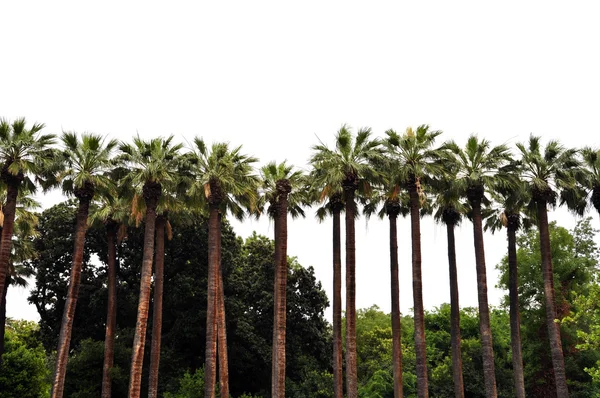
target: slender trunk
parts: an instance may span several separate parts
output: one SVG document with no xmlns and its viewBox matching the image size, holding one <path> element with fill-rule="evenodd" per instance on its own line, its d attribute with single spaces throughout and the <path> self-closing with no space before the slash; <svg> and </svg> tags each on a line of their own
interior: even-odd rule
<svg viewBox="0 0 600 398">
<path fill-rule="evenodd" d="M 390 232 L 390 261 L 391 283 L 391 318 L 393 342 L 392 351 L 394 390 L 394 398 L 403 398 L 402 368 L 401 330 L 399 291 L 398 260 L 397 225 L 397 214 L 389 214 Z"/>
<path fill-rule="evenodd" d="M 277 319 L 276 331 L 277 347 L 276 357 L 277 375 L 276 388 L 274 389 L 273 398 L 285 398 L 286 358 L 286 311 L 287 273 L 287 194 L 281 194 L 280 197 L 278 218 L 279 218 L 278 238 L 277 239 L 279 247 L 279 258 L 276 267 L 278 285 L 274 288 L 278 291 L 277 297 L 278 301 L 276 305 L 276 310 L 278 314 Z"/>
<path fill-rule="evenodd" d="M 217 330 L 217 313 L 216 309 L 218 292 L 217 291 L 217 271 L 219 259 L 219 207 L 217 203 L 210 206 L 209 225 L 208 248 L 208 286 L 207 290 L 206 339 L 205 362 L 205 380 L 204 384 L 205 390 L 205 398 L 213 398 L 215 393 L 216 379 Z"/>
<path fill-rule="evenodd" d="M 162 323 L 162 305 L 163 297 L 164 275 L 165 241 L 165 228 L 166 220 L 163 215 L 156 218 L 156 239 L 155 246 L 156 256 L 154 260 L 155 266 L 153 309 L 153 320 L 150 363 L 148 398 L 154 398 L 158 397 L 158 381 L 160 358 Z"/>
<path fill-rule="evenodd" d="M 279 374 L 278 376 L 279 369 L 277 360 L 278 358 L 278 348 L 279 342 L 278 337 L 279 315 L 280 317 L 279 307 L 280 301 L 279 296 L 280 274 L 279 269 L 281 262 L 281 252 L 280 235 L 279 231 L 281 226 L 280 224 L 279 209 L 274 212 L 274 267 L 273 271 L 274 279 L 273 302 L 273 316 L 272 347 L 272 362 L 271 393 L 273 398 L 277 398 Z M 273 206 L 277 206 L 277 204 L 273 204 Z"/>
<path fill-rule="evenodd" d="M 479 310 L 480 324 L 480 335 L 482 347 L 483 364 L 485 388 L 487 397 L 497 397 L 493 345 L 490 321 L 490 317 L 488 301 L 486 269 L 484 247 L 481 210 L 481 203 L 477 201 L 471 201 L 472 208 L 474 235 L 474 246 L 475 250 L 477 281 Z"/>
<path fill-rule="evenodd" d="M 129 389 L 129 398 L 139 398 L 141 393 L 141 382 L 145 345 L 149 305 L 150 301 L 152 268 L 154 249 L 156 214 L 156 206 L 160 195 L 149 197 L 144 196 L 146 203 L 146 213 L 144 237 L 144 244 L 140 286 L 140 290 L 137 317 L 132 356 Z"/>
<path fill-rule="evenodd" d="M 340 208 L 334 208 L 333 213 L 333 360 L 334 394 L 334 398 L 343 398 L 343 373 L 342 340 L 342 322 L 341 309 L 342 305 L 341 290 L 341 242 L 340 219 Z"/>
<path fill-rule="evenodd" d="M 6 275 L 6 279 L 5 284 L 6 287 L 3 293 L 3 295 L 0 299 L 2 300 L 0 304 L 0 366 L 2 363 L 2 356 L 4 352 L 4 340 L 6 324 L 6 299 L 8 288 L 10 285 L 10 275 Z"/>
<path fill-rule="evenodd" d="M 455 226 L 453 223 L 447 223 L 448 256 L 449 264 L 450 293 L 451 315 L 451 349 L 454 389 L 456 398 L 464 398 L 464 389 L 462 364 L 461 345 L 460 318 L 459 293 L 458 285 L 454 230 Z"/>
<path fill-rule="evenodd" d="M 87 226 L 87 221 L 91 197 L 80 197 L 76 220 L 75 239 L 69 287 L 66 301 L 63 312 L 63 316 L 59 336 L 56 365 L 53 381 L 52 392 L 52 398 L 62 398 L 64 391 L 64 387 L 71 336 L 80 283 Z"/>
<path fill-rule="evenodd" d="M 357 373 L 357 358 L 356 335 L 356 287 L 355 254 L 355 214 L 356 208 L 354 200 L 355 189 L 344 187 L 345 202 L 346 210 L 345 218 L 346 230 L 346 376 L 347 398 L 358 398 Z"/>
<path fill-rule="evenodd" d="M 554 373 L 557 395 L 558 398 L 564 398 L 569 397 L 562 346 L 559 324 L 554 321 L 557 319 L 554 286 L 554 280 L 547 213 L 546 201 L 537 201 L 537 212 L 539 225 L 542 268 L 546 309 L 546 320 Z"/>
<path fill-rule="evenodd" d="M 513 374 L 515 386 L 515 394 L 517 398 L 525 398 L 524 371 L 522 357 L 522 351 L 520 331 L 520 314 L 518 296 L 518 269 L 516 247 L 516 231 L 519 223 L 511 222 L 509 217 L 507 228 L 508 249 L 509 283 L 510 319 L 511 333 L 511 344 L 512 354 Z"/>
<path fill-rule="evenodd" d="M 13 184 L 7 184 L 6 186 L 7 190 L 6 203 L 3 209 L 4 215 L 4 223 L 2 226 L 2 231 L 0 243 L 0 297 L 4 297 L 7 288 L 6 281 L 6 277 L 8 274 L 8 270 L 12 245 L 12 237 L 13 233 L 17 198 L 18 190 L 18 186 Z"/>
<path fill-rule="evenodd" d="M 412 269 L 413 289 L 414 311 L 415 345 L 417 381 L 417 392 L 419 398 L 428 398 L 428 379 L 427 370 L 426 347 L 424 319 L 424 310 L 422 288 L 421 251 L 420 228 L 420 216 L 419 212 L 420 202 L 416 186 L 413 184 L 409 190 L 411 213 L 411 230 L 412 252 Z"/>
<path fill-rule="evenodd" d="M 105 341 L 104 359 L 102 383 L 102 398 L 110 398 L 112 384 L 110 372 L 113 366 L 114 360 L 114 349 L 116 322 L 116 245 L 117 223 L 111 223 L 107 225 L 108 261 L 107 283 L 108 285 L 108 302 Z"/>
<path fill-rule="evenodd" d="M 218 255 L 217 296 L 217 331 L 218 347 L 219 369 L 219 378 L 220 394 L 222 398 L 229 398 L 229 383 L 228 360 L 226 325 L 224 298 L 223 271 L 222 262 L 221 228 L 222 226 L 221 216 L 219 213 L 218 232 L 218 237 L 217 241 L 218 247 Z"/>
</svg>

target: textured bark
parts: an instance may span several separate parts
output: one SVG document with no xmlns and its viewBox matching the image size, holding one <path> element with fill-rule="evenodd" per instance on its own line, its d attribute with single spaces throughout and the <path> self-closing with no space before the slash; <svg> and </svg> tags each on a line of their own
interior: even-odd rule
<svg viewBox="0 0 600 398">
<path fill-rule="evenodd" d="M 108 296 L 107 315 L 105 339 L 104 359 L 102 383 L 102 398 L 110 398 L 112 385 L 110 372 L 114 363 L 114 348 L 116 325 L 116 245 L 117 223 L 109 223 L 107 226 L 107 254 L 108 270 L 107 274 Z"/>
<path fill-rule="evenodd" d="M 451 316 L 451 350 L 454 390 L 456 398 L 464 398 L 464 388 L 462 362 L 461 347 L 460 317 L 459 294 L 457 274 L 457 269 L 455 245 L 455 236 L 454 231 L 455 225 L 451 223 L 447 223 L 448 256 L 449 266 L 450 294 Z"/>
<path fill-rule="evenodd" d="M 412 260 L 412 270 L 414 310 L 415 346 L 417 381 L 417 393 L 419 398 L 428 398 L 428 383 L 425 334 L 424 317 L 424 310 L 422 288 L 421 251 L 420 226 L 420 215 L 419 213 L 420 201 L 416 185 L 412 184 L 409 189 L 411 222 Z"/>
<path fill-rule="evenodd" d="M 4 223 L 2 226 L 2 231 L 0 245 L 0 297 L 4 297 L 7 288 L 6 281 L 6 276 L 8 275 L 8 271 L 11 250 L 12 248 L 12 235 L 13 235 L 16 206 L 18 191 L 18 186 L 13 184 L 7 184 L 7 192 L 6 203 L 3 208 L 4 216 Z"/>
<path fill-rule="evenodd" d="M 518 216 L 510 215 L 507 226 L 509 281 L 509 294 L 510 316 L 513 374 L 515 386 L 515 394 L 517 398 L 525 398 L 525 394 L 524 373 L 522 357 L 522 349 L 520 331 L 520 314 L 518 297 L 518 270 L 516 246 L 516 231 L 518 227 Z M 511 220 L 511 217 L 517 217 L 517 220 Z"/>
<path fill-rule="evenodd" d="M 129 393 L 129 398 L 139 398 L 141 393 L 141 381 L 144 355 L 147 325 L 149 307 L 151 291 L 151 285 L 152 267 L 154 252 L 156 213 L 157 202 L 160 195 L 160 190 L 158 194 L 144 196 L 146 203 L 146 209 L 143 256 L 142 262 L 139 301 L 138 306 L 136 326 L 133 347 L 130 376 Z"/>
<path fill-rule="evenodd" d="M 5 289 L 2 297 L 0 297 L 1 301 L 0 306 L 0 366 L 2 363 L 2 356 L 4 352 L 4 341 L 6 322 L 6 299 L 8 288 L 10 284 L 10 275 L 7 275 L 5 283 L 6 289 Z"/>
<path fill-rule="evenodd" d="M 219 378 L 220 394 L 222 398 L 230 398 L 229 393 L 228 351 L 227 348 L 226 321 L 225 315 L 224 296 L 223 274 L 221 244 L 221 230 L 222 224 L 221 217 L 219 214 L 218 233 L 217 243 L 218 247 L 218 256 L 217 295 L 217 328 L 218 350 Z"/>
<path fill-rule="evenodd" d="M 549 231 L 546 202 L 544 201 L 537 201 L 537 211 L 539 226 L 542 269 L 544 284 L 544 290 L 546 310 L 546 320 L 556 387 L 557 397 L 562 398 L 569 397 L 562 346 L 559 324 L 554 321 L 557 319 L 554 286 L 554 280 Z"/>
<path fill-rule="evenodd" d="M 279 209 L 274 210 L 277 206 L 275 203 L 270 210 L 274 219 L 274 271 L 273 312 L 273 320 L 271 364 L 272 365 L 271 390 L 272 397 L 275 398 L 278 392 L 278 387 L 279 374 L 278 376 L 279 369 L 277 359 L 279 341 L 278 338 L 278 329 L 280 312 L 279 311 L 279 306 L 280 302 L 279 295 L 280 275 L 279 268 L 281 261 L 280 233 L 279 232 L 281 225 L 280 226 Z"/>
<path fill-rule="evenodd" d="M 158 382 L 160 357 L 162 326 L 162 307 L 163 297 L 164 275 L 165 241 L 165 230 L 166 220 L 163 215 L 156 218 L 156 229 L 155 256 L 154 262 L 155 266 L 153 309 L 153 321 L 150 362 L 148 398 L 154 398 L 158 397 Z"/>
<path fill-rule="evenodd" d="M 341 282 L 342 278 L 341 267 L 341 241 L 340 218 L 341 206 L 333 208 L 333 367 L 334 389 L 334 398 L 343 398 L 343 373 L 342 340 L 342 314 Z"/>
<path fill-rule="evenodd" d="M 65 304 L 59 337 L 57 353 L 56 367 L 53 379 L 52 394 L 52 398 L 60 398 L 63 396 L 69 349 L 76 306 L 80 284 L 86 231 L 87 231 L 87 221 L 91 196 L 86 196 L 79 199 L 79 205 L 76 217 L 75 239 L 69 287 Z"/>
<path fill-rule="evenodd" d="M 480 325 L 480 336 L 482 347 L 484 378 L 486 397 L 497 397 L 497 392 L 495 376 L 495 371 L 493 347 L 488 300 L 486 270 L 484 246 L 481 210 L 481 205 L 480 201 L 475 200 L 471 201 L 473 218 L 474 238 L 474 243 L 476 262 L 478 297 Z"/>
<path fill-rule="evenodd" d="M 401 330 L 399 291 L 398 260 L 397 225 L 397 214 L 389 214 L 390 232 L 390 261 L 391 283 L 391 317 L 393 344 L 392 349 L 393 374 L 394 386 L 394 398 L 403 398 L 402 368 Z"/>
<path fill-rule="evenodd" d="M 347 398 L 358 398 L 357 373 L 357 358 L 356 335 L 356 298 L 355 243 L 355 218 L 356 206 L 354 200 L 355 189 L 344 187 L 345 202 L 346 210 L 345 216 L 346 234 L 346 376 Z"/>
<path fill-rule="evenodd" d="M 216 384 L 216 365 L 217 343 L 217 313 L 216 309 L 217 303 L 217 271 L 219 260 L 219 245 L 218 241 L 219 237 L 219 207 L 217 203 L 210 206 L 209 223 L 208 248 L 208 278 L 207 301 L 206 341 L 205 362 L 205 398 L 213 398 Z"/>
</svg>

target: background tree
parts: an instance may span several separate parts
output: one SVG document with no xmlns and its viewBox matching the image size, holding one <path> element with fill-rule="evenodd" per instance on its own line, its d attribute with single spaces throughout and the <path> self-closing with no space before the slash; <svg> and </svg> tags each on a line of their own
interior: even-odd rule
<svg viewBox="0 0 600 398">
<path fill-rule="evenodd" d="M 346 238 L 346 374 L 347 394 L 348 398 L 357 398 L 356 351 L 356 322 L 355 315 L 356 311 L 355 232 L 355 219 L 357 215 L 355 197 L 357 191 L 366 195 L 370 195 L 372 183 L 377 183 L 380 178 L 379 174 L 374 165 L 382 163 L 382 151 L 379 140 L 370 138 L 372 131 L 368 128 L 359 129 L 355 138 L 346 124 L 335 134 L 335 150 L 330 149 L 322 143 L 313 147 L 313 155 L 310 161 L 315 167 L 324 171 L 321 175 L 325 183 L 319 185 L 336 190 L 341 187 L 344 193 Z"/>
<path fill-rule="evenodd" d="M 172 144 L 173 135 L 165 139 L 157 138 L 146 141 L 138 137 L 134 138 L 133 144 L 121 144 L 120 149 L 122 153 L 121 159 L 130 171 L 125 177 L 124 182 L 136 187 L 137 194 L 134 198 L 134 207 L 143 197 L 145 209 L 144 239 L 138 311 L 133 346 L 129 391 L 129 396 L 135 398 L 140 396 L 141 382 L 151 285 L 152 265 L 153 260 L 156 216 L 156 207 L 164 189 L 170 190 L 178 176 L 179 154 L 182 144 Z"/>
<path fill-rule="evenodd" d="M 6 278 L 11 251 L 17 200 L 19 190 L 23 188 L 26 192 L 35 193 L 36 187 L 34 180 L 38 179 L 44 171 L 48 162 L 55 156 L 51 147 L 55 142 L 55 136 L 50 134 L 39 134 L 45 125 L 36 123 L 27 130 L 25 118 L 20 118 L 10 123 L 4 119 L 0 119 L 0 174 L 0 178 L 6 189 L 6 197 L 4 206 L 2 210 L 4 222 L 0 241 L 0 300 L 4 295 Z"/>
<path fill-rule="evenodd" d="M 393 130 L 386 131 L 387 137 L 385 143 L 392 161 L 398 169 L 402 181 L 404 181 L 409 194 L 411 221 L 412 262 L 412 274 L 413 284 L 415 343 L 418 393 L 418 397 L 428 397 L 428 383 L 425 334 L 424 325 L 424 310 L 422 292 L 421 252 L 420 229 L 420 209 L 425 201 L 423 186 L 427 184 L 427 180 L 430 176 L 441 173 L 442 169 L 437 160 L 441 153 L 433 148 L 436 137 L 440 135 L 442 131 L 431 131 L 427 125 L 421 125 L 414 132 L 412 128 L 407 128 L 406 132 L 401 136 Z"/>
<path fill-rule="evenodd" d="M 458 170 L 456 182 L 463 195 L 467 198 L 471 208 L 470 216 L 473 226 L 476 263 L 478 298 L 480 317 L 480 332 L 482 341 L 484 370 L 484 376 L 487 397 L 497 397 L 497 392 L 494 360 L 493 341 L 491 331 L 487 287 L 487 281 L 482 221 L 482 203 L 486 203 L 490 200 L 485 196 L 486 190 L 492 190 L 498 187 L 508 187 L 513 180 L 505 169 L 510 160 L 510 152 L 505 145 L 492 146 L 488 140 L 479 138 L 475 135 L 470 135 L 463 150 L 453 142 L 446 143 L 445 148 L 454 155 Z"/>
<path fill-rule="evenodd" d="M 73 251 L 73 261 L 70 274 L 68 294 L 64 309 L 58 343 L 56 367 L 53 379 L 52 396 L 58 398 L 63 396 L 66 371 L 74 317 L 80 285 L 88 218 L 90 204 L 95 192 L 107 189 L 113 184 L 106 174 L 111 166 L 110 160 L 112 152 L 117 146 L 117 140 L 106 141 L 101 135 L 83 133 L 80 140 L 76 133 L 70 132 L 64 132 L 61 139 L 64 146 L 62 170 L 58 173 L 58 181 L 62 183 L 62 189 L 65 194 L 75 196 L 78 200 L 78 206 L 75 230 L 75 239 Z"/>
<path fill-rule="evenodd" d="M 272 382 L 271 393 L 272 397 L 285 397 L 286 334 L 286 298 L 288 266 L 287 261 L 287 217 L 289 212 L 293 218 L 304 215 L 301 205 L 307 201 L 303 197 L 304 179 L 302 173 L 284 162 L 278 165 L 274 162 L 269 163 L 261 168 L 260 172 L 262 182 L 263 200 L 269 204 L 267 211 L 269 215 L 274 221 L 274 231 L 275 253 L 274 259 L 275 269 L 273 296 L 274 300 L 274 316 L 272 354 Z"/>
<path fill-rule="evenodd" d="M 557 313 L 554 290 L 554 275 L 550 242 L 547 209 L 556 205 L 558 194 L 562 203 L 566 203 L 571 209 L 583 210 L 578 206 L 581 202 L 575 177 L 580 165 L 576 157 L 577 151 L 573 149 L 566 149 L 556 141 L 549 141 L 546 147 L 542 149 L 540 137 L 531 135 L 527 144 L 520 143 L 516 145 L 520 151 L 523 170 L 523 178 L 526 182 L 532 198 L 531 206 L 535 209 L 540 236 L 540 247 L 544 280 L 546 319 L 550 344 L 557 397 L 568 397 L 569 393 L 567 385 L 563 352 L 559 325 L 556 323 Z"/>
</svg>

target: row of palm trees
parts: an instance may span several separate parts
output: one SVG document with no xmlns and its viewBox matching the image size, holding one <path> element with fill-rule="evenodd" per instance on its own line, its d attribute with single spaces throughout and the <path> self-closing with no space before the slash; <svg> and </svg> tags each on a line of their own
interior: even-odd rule
<svg viewBox="0 0 600 398">
<path fill-rule="evenodd" d="M 517 158 L 506 145 L 495 146 L 473 134 L 463 148 L 451 141 L 435 146 L 436 138 L 442 133 L 423 125 L 400 134 L 388 129 L 383 139 L 373 138 L 370 129 L 361 129 L 354 135 L 346 125 L 336 133 L 333 149 L 321 142 L 313 147 L 310 172 L 305 174 L 285 163 L 270 163 L 255 172 L 256 158 L 242 154 L 241 147 L 231 148 L 227 143 L 216 143 L 209 147 L 202 138 L 195 138 L 191 149 L 182 154 L 182 145 L 173 143 L 173 137 L 143 140 L 137 136 L 130 145 L 91 134 L 62 133 L 62 149 L 55 148 L 55 136 L 41 133 L 41 123 L 28 128 L 23 118 L 12 122 L 0 121 L 0 154 L 2 186 L 6 193 L 0 257 L 0 293 L 4 293 L 17 202 L 40 186 L 45 189 L 58 185 L 79 200 L 71 276 L 60 334 L 52 397 L 62 397 L 70 339 L 81 270 L 85 233 L 90 217 L 106 224 L 109 246 L 108 277 L 109 297 L 102 396 L 109 396 L 115 323 L 115 244 L 128 221 L 145 227 L 139 303 L 133 348 L 129 395 L 139 398 L 153 266 L 155 274 L 149 396 L 157 396 L 160 343 L 164 242 L 170 231 L 170 219 L 202 213 L 209 219 L 209 262 L 205 367 L 205 397 L 213 397 L 218 373 L 221 397 L 228 397 L 228 367 L 220 247 L 222 217 L 267 214 L 274 219 L 275 256 L 272 397 L 285 397 L 285 344 L 287 252 L 287 215 L 304 216 L 303 207 L 319 202 L 317 215 L 321 220 L 330 214 L 333 218 L 333 346 L 334 397 L 343 397 L 341 291 L 341 212 L 345 211 L 346 257 L 346 393 L 349 398 L 357 397 L 355 242 L 354 225 L 361 205 L 365 214 L 389 218 L 394 376 L 395 397 L 402 397 L 402 380 L 397 242 L 397 217 L 410 215 L 411 224 L 413 288 L 418 396 L 428 397 L 421 268 L 420 219 L 423 215 L 433 213 L 436 219 L 447 226 L 452 318 L 451 330 L 453 373 L 456 397 L 464 397 L 460 351 L 460 325 L 454 230 L 464 216 L 473 223 L 481 335 L 486 396 L 497 396 L 488 302 L 483 230 L 507 226 L 509 246 L 511 329 L 516 395 L 524 397 L 523 368 L 520 349 L 515 232 L 520 226 L 535 222 L 540 230 L 548 328 L 558 397 L 568 396 L 559 328 L 557 323 L 548 232 L 547 209 L 558 202 L 581 214 L 591 202 L 600 212 L 600 164 L 598 151 L 568 149 L 551 140 L 543 149 L 539 137 L 531 136 L 527 144 L 517 144 Z"/>
</svg>

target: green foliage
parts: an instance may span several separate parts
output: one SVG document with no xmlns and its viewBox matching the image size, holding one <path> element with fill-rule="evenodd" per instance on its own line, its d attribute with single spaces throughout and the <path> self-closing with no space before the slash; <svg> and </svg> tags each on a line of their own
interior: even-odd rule
<svg viewBox="0 0 600 398">
<path fill-rule="evenodd" d="M 46 363 L 46 355 L 39 338 L 39 328 L 35 323 L 28 321 L 19 321 L 7 320 L 5 343 L 5 350 L 0 367 L 0 398 L 12 398 L 16 397 L 31 398 L 49 397 L 50 381 L 50 371 Z"/>
<path fill-rule="evenodd" d="M 199 368 L 193 374 L 187 371 L 179 381 L 179 389 L 174 393 L 165 393 L 163 398 L 202 398 L 204 395 L 204 368 Z"/>
</svg>

